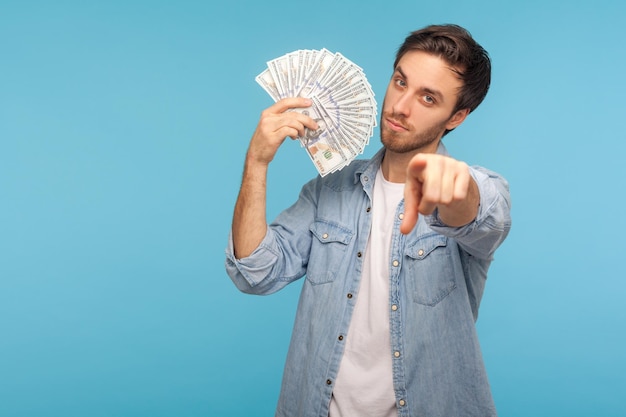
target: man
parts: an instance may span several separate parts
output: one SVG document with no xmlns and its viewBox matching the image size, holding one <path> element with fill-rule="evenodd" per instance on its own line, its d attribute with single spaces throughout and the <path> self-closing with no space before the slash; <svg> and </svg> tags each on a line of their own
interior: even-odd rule
<svg viewBox="0 0 626 417">
<path fill-rule="evenodd" d="M 311 106 L 309 99 L 285 98 L 264 110 L 247 152 L 241 190 L 237 199 L 225 267 L 236 286 L 245 293 L 270 294 L 305 275 L 284 374 L 276 416 L 379 416 L 496 416 L 476 332 L 475 324 L 489 266 L 495 251 L 510 231 L 510 200 L 507 182 L 496 173 L 450 158 L 441 142 L 443 136 L 460 125 L 482 101 L 489 87 L 491 67 L 488 55 L 463 28 L 455 25 L 437 25 L 411 33 L 398 50 L 393 73 L 383 102 L 380 123 L 382 149 L 370 160 L 356 160 L 339 172 L 314 179 L 304 186 L 296 203 L 281 213 L 269 227 L 266 223 L 266 176 L 269 164 L 286 137 L 295 138 L 319 127 L 310 117 L 287 109 Z"/>
</svg>

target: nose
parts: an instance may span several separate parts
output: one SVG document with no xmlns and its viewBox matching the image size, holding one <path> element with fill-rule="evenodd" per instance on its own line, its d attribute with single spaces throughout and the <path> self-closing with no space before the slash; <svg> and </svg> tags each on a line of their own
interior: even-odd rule
<svg viewBox="0 0 626 417">
<path fill-rule="evenodd" d="M 410 96 L 406 92 L 402 92 L 402 93 L 396 96 L 392 106 L 393 113 L 404 116 L 404 117 L 408 117 L 410 113 Z"/>
</svg>

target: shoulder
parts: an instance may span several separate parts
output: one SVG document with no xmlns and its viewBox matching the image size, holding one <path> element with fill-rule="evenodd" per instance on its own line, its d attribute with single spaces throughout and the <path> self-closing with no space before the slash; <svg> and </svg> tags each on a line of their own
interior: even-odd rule
<svg viewBox="0 0 626 417">
<path fill-rule="evenodd" d="M 342 169 L 322 177 L 318 176 L 314 181 L 318 182 L 320 186 L 330 188 L 336 191 L 340 191 L 354 188 L 361 185 L 361 177 L 369 175 L 373 161 L 372 159 L 356 159 Z"/>
</svg>

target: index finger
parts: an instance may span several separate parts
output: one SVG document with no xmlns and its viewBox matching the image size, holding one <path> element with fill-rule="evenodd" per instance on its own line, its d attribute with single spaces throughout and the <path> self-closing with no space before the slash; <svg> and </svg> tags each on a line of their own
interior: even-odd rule
<svg viewBox="0 0 626 417">
<path fill-rule="evenodd" d="M 281 113 L 289 109 L 298 108 L 309 107 L 312 105 L 312 101 L 310 99 L 302 97 L 292 97 L 288 98 L 285 98 L 278 101 L 267 109 L 271 111 L 277 113 Z"/>
</svg>

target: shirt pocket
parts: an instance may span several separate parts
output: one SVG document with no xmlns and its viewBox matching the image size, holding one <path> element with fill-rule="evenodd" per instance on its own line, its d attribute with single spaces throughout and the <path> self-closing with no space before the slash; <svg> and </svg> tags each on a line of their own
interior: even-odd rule
<svg viewBox="0 0 626 417">
<path fill-rule="evenodd" d="M 409 291 L 415 303 L 433 307 L 446 297 L 456 286 L 454 271 L 450 249 L 447 244 L 448 237 L 438 234 L 433 234 L 422 237 L 408 246 L 405 252 L 407 257 L 406 261 L 407 273 L 405 277 Z"/>
<path fill-rule="evenodd" d="M 335 223 L 324 220 L 317 220 L 311 225 L 310 230 L 313 236 L 312 240 L 311 249 L 306 275 L 308 280 L 313 284 L 321 284 L 333 282 L 338 272 L 345 263 L 346 250 L 353 236 L 353 232 L 349 229 Z"/>
</svg>

